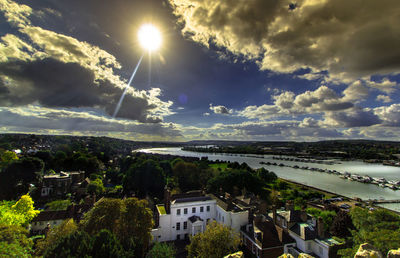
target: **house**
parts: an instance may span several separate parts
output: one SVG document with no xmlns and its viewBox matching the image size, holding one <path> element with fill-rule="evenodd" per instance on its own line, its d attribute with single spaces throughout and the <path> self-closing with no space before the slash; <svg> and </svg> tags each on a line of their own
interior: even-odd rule
<svg viewBox="0 0 400 258">
<path fill-rule="evenodd" d="M 319 257 L 323 258 L 334 257 L 338 248 L 339 248 L 340 243 L 327 236 L 322 219 L 321 217 L 317 219 L 307 214 L 305 210 L 295 210 L 292 202 L 288 202 L 285 211 L 277 211 L 274 208 L 272 215 L 275 225 L 278 225 L 284 229 L 295 242 L 293 243 L 285 244 L 284 248 L 284 252 L 292 255 L 297 258 L 300 253 L 309 254 L 314 257 Z"/>
<path fill-rule="evenodd" d="M 35 235 L 44 233 L 48 229 L 52 227 L 59 226 L 63 221 L 72 218 L 78 223 L 85 213 L 91 209 L 96 201 L 96 196 L 86 196 L 84 203 L 76 205 L 74 204 L 70 205 L 66 210 L 52 211 L 42 211 L 31 221 L 30 226 L 30 231 Z"/>
<path fill-rule="evenodd" d="M 234 199 L 221 196 L 218 197 L 211 194 L 206 195 L 200 191 L 194 191 L 182 194 L 171 195 L 168 189 L 166 189 L 164 198 L 165 200 L 164 204 L 160 204 L 156 205 L 156 217 L 155 228 L 152 230 L 153 240 L 160 242 L 184 239 L 188 239 L 189 235 L 193 236 L 204 231 L 208 222 L 213 220 L 230 227 L 238 233 L 241 226 L 248 224 L 249 214 L 249 208 L 243 205 L 235 203 Z"/>
<path fill-rule="evenodd" d="M 282 228 L 274 223 L 272 219 L 259 214 L 254 218 L 253 223 L 243 226 L 240 233 L 242 242 L 244 246 L 257 257 L 268 258 L 274 258 L 280 256 L 284 251 L 284 247 L 286 244 L 295 243 L 295 240 Z"/>
<path fill-rule="evenodd" d="M 44 175 L 41 190 L 41 197 L 54 196 L 61 196 L 71 192 L 71 189 L 77 186 L 80 182 L 84 181 L 85 172 L 81 171 L 65 172 L 62 171 L 58 174 Z"/>
<path fill-rule="evenodd" d="M 65 220 L 72 217 L 67 210 L 63 210 L 59 211 L 43 211 L 38 214 L 32 221 L 30 225 L 30 229 L 33 234 L 39 234 L 43 232 L 46 228 L 50 227 L 54 227 L 59 225 Z"/>
</svg>

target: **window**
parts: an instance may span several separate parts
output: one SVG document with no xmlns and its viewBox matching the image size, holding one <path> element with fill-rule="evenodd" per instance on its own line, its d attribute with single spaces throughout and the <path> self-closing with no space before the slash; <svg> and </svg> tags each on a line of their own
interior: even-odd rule
<svg viewBox="0 0 400 258">
<path fill-rule="evenodd" d="M 188 208 L 184 208 L 184 214 L 188 214 Z"/>
<path fill-rule="evenodd" d="M 204 212 L 204 207 L 202 205 L 200 208 L 200 212 Z"/>
<path fill-rule="evenodd" d="M 180 222 L 177 222 L 176 225 L 176 230 L 180 230 Z"/>
<path fill-rule="evenodd" d="M 185 221 L 183 225 L 183 229 L 186 230 L 187 228 L 187 222 Z"/>
<path fill-rule="evenodd" d="M 179 216 L 181 213 L 181 209 L 177 209 L 177 215 Z"/>
<path fill-rule="evenodd" d="M 210 211 L 210 206 L 206 206 L 207 213 L 208 212 Z"/>
<path fill-rule="evenodd" d="M 196 213 L 196 207 L 192 207 L 192 213 Z"/>
<path fill-rule="evenodd" d="M 224 224 L 224 216 L 222 216 L 222 221 Z"/>
<path fill-rule="evenodd" d="M 177 240 L 180 240 L 180 234 L 177 234 Z"/>
</svg>

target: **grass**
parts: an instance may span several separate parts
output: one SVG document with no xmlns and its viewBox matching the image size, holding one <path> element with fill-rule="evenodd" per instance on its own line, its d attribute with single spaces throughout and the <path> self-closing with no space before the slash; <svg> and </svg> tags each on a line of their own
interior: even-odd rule
<svg viewBox="0 0 400 258">
<path fill-rule="evenodd" d="M 213 164 L 208 165 L 212 168 L 216 169 L 220 168 L 222 170 L 226 170 L 228 166 L 228 163 L 217 163 Z"/>
</svg>

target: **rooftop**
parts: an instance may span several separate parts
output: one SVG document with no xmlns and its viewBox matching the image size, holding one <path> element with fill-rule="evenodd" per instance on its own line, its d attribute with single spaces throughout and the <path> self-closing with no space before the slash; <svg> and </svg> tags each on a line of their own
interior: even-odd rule
<svg viewBox="0 0 400 258">
<path fill-rule="evenodd" d="M 157 204 L 156 206 L 158 211 L 160 215 L 165 215 L 167 214 L 165 208 L 166 207 L 162 204 Z"/>
</svg>

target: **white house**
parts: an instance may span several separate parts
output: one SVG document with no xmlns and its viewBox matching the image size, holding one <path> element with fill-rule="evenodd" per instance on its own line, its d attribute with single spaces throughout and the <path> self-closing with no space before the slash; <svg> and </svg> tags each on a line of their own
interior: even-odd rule
<svg viewBox="0 0 400 258">
<path fill-rule="evenodd" d="M 178 240 L 188 238 L 190 234 L 193 236 L 204 231 L 208 222 L 213 220 L 230 227 L 235 231 L 239 232 L 241 226 L 248 224 L 249 213 L 248 208 L 235 203 L 233 200 L 227 200 L 222 197 L 217 197 L 211 194 L 207 195 L 197 192 L 192 192 L 170 196 L 168 189 L 165 198 L 165 204 L 161 204 L 157 205 L 157 213 L 156 228 L 152 230 L 153 240 L 160 242 Z"/>
</svg>

